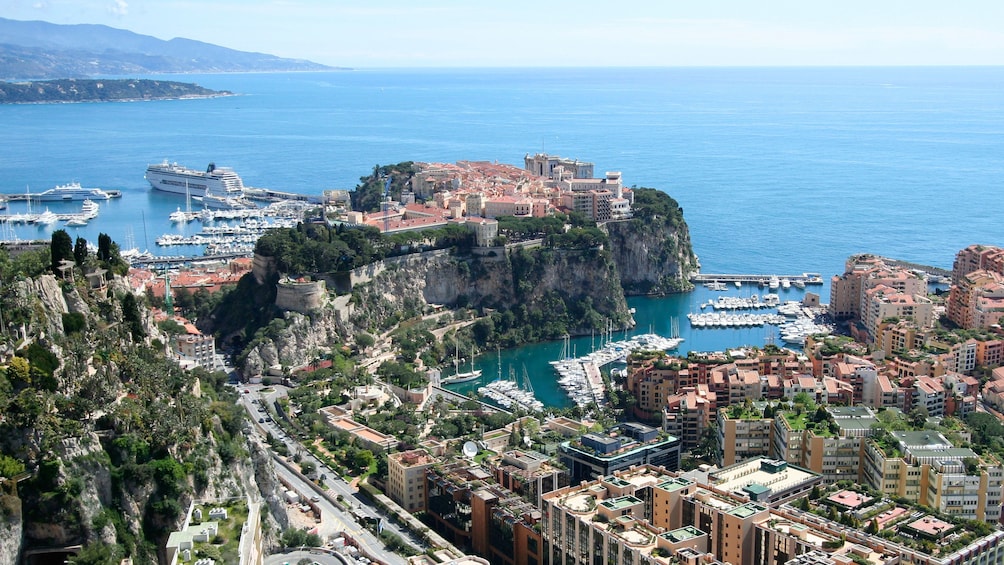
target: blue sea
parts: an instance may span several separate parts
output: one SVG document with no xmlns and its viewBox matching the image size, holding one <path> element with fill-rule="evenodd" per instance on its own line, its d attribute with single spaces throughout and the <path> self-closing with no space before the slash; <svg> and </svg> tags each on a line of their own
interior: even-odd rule
<svg viewBox="0 0 1004 565">
<path fill-rule="evenodd" d="M 911 68 L 683 68 L 363 70 L 322 73 L 175 75 L 166 78 L 234 92 L 236 96 L 201 100 L 0 106 L 0 193 L 38 192 L 70 181 L 124 192 L 122 199 L 104 204 L 99 218 L 86 227 L 67 229 L 94 242 L 103 231 L 122 245 L 172 255 L 177 249 L 157 249 L 154 240 L 161 234 L 196 230 L 198 226 L 173 227 L 167 218 L 185 199 L 151 192 L 143 177 L 146 166 L 166 159 L 199 169 L 211 162 L 236 169 L 248 185 L 312 194 L 331 188 L 350 189 L 377 164 L 416 161 L 488 160 L 521 165 L 524 154 L 542 152 L 594 162 L 596 172 L 621 171 L 626 184 L 663 189 L 681 204 L 703 272 L 838 274 L 849 254 L 868 252 L 950 269 L 955 252 L 973 243 L 1004 245 L 1004 95 L 1004 67 Z M 764 341 L 763 329 L 690 332 L 683 316 L 708 298 L 701 291 L 681 297 L 634 300 L 640 330 L 667 333 L 670 319 L 678 317 L 686 349 L 702 350 Z M 0 228 L 0 238 L 49 238 L 49 228 Z M 539 357 L 556 356 L 561 343 L 541 345 Z M 80 205 L 58 204 L 52 211 L 68 212 Z M 496 374 L 493 354 L 484 371 Z M 828 297 L 828 286 L 812 289 Z"/>
</svg>

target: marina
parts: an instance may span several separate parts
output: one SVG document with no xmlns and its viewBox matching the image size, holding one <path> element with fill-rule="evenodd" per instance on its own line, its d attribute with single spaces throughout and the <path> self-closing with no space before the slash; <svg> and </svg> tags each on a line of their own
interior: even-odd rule
<svg viewBox="0 0 1004 565">
<path fill-rule="evenodd" d="M 97 217 L 99 206 L 96 202 L 88 199 L 83 201 L 80 212 L 72 213 L 56 213 L 51 211 L 46 207 L 42 213 L 32 213 L 29 206 L 27 212 L 10 214 L 8 209 L 4 214 L 0 214 L 0 223 L 15 224 L 34 224 L 42 226 L 54 224 L 61 221 L 66 222 L 67 226 L 74 227 L 86 225 L 88 221 Z"/>
<path fill-rule="evenodd" d="M 599 349 L 587 355 L 576 358 L 563 358 L 550 363 L 559 376 L 558 382 L 575 404 L 582 407 L 592 404 L 601 405 L 605 403 L 605 387 L 600 371 L 602 367 L 615 362 L 624 362 L 629 353 L 639 350 L 648 350 L 667 351 L 676 349 L 683 340 L 679 338 L 668 338 L 653 334 L 640 334 L 625 340 L 609 342 Z M 564 354 L 568 352 L 566 339 Z"/>
</svg>

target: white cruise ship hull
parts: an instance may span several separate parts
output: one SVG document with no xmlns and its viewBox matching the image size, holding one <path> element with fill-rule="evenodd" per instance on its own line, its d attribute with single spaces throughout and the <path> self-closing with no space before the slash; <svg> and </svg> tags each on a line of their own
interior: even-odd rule
<svg viewBox="0 0 1004 565">
<path fill-rule="evenodd" d="M 196 198 L 203 198 L 208 194 L 221 197 L 240 197 L 243 193 L 244 187 L 241 179 L 233 170 L 226 168 L 215 168 L 212 164 L 207 171 L 200 171 L 184 167 L 177 164 L 169 164 L 165 163 L 148 166 L 146 173 L 146 178 L 154 190 Z"/>
</svg>

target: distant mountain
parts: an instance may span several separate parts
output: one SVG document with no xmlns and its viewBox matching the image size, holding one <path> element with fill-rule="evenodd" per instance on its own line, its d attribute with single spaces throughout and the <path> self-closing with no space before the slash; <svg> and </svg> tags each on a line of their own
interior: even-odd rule
<svg viewBox="0 0 1004 565">
<path fill-rule="evenodd" d="M 0 18 L 0 79 L 36 79 L 168 73 L 229 72 L 305 71 L 332 70 L 336 68 L 304 60 L 282 58 L 267 54 L 239 51 L 189 39 L 175 38 L 168 41 L 102 25 L 83 24 L 62 25 L 39 21 L 20 21 Z"/>
</svg>

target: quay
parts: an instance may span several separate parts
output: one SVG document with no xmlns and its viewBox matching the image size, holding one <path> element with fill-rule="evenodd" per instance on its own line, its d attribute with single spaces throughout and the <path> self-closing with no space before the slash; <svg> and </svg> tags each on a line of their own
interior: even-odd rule
<svg viewBox="0 0 1004 565">
<path fill-rule="evenodd" d="M 244 196 L 253 200 L 269 202 L 294 201 L 305 202 L 311 204 L 323 204 L 323 197 L 318 195 L 310 195 L 287 192 L 263 188 L 244 187 Z"/>
<path fill-rule="evenodd" d="M 883 257 L 878 257 L 888 265 L 900 267 L 927 274 L 929 276 L 937 277 L 944 280 L 934 282 L 950 282 L 952 271 L 947 269 L 933 266 L 925 265 L 894 259 Z"/>
<path fill-rule="evenodd" d="M 162 269 L 186 264 L 225 261 L 238 258 L 244 258 L 252 255 L 247 252 L 235 252 L 211 255 L 191 256 L 142 256 L 127 260 L 131 267 L 137 268 Z"/>
<path fill-rule="evenodd" d="M 822 276 L 818 273 L 803 273 L 799 275 L 746 274 L 697 274 L 691 275 L 690 280 L 696 284 L 713 283 L 717 282 L 724 283 L 728 283 L 755 284 L 759 286 L 765 286 L 769 285 L 771 280 L 782 280 L 786 279 L 793 283 L 797 281 L 801 282 L 807 285 L 819 285 L 823 284 Z"/>
</svg>

